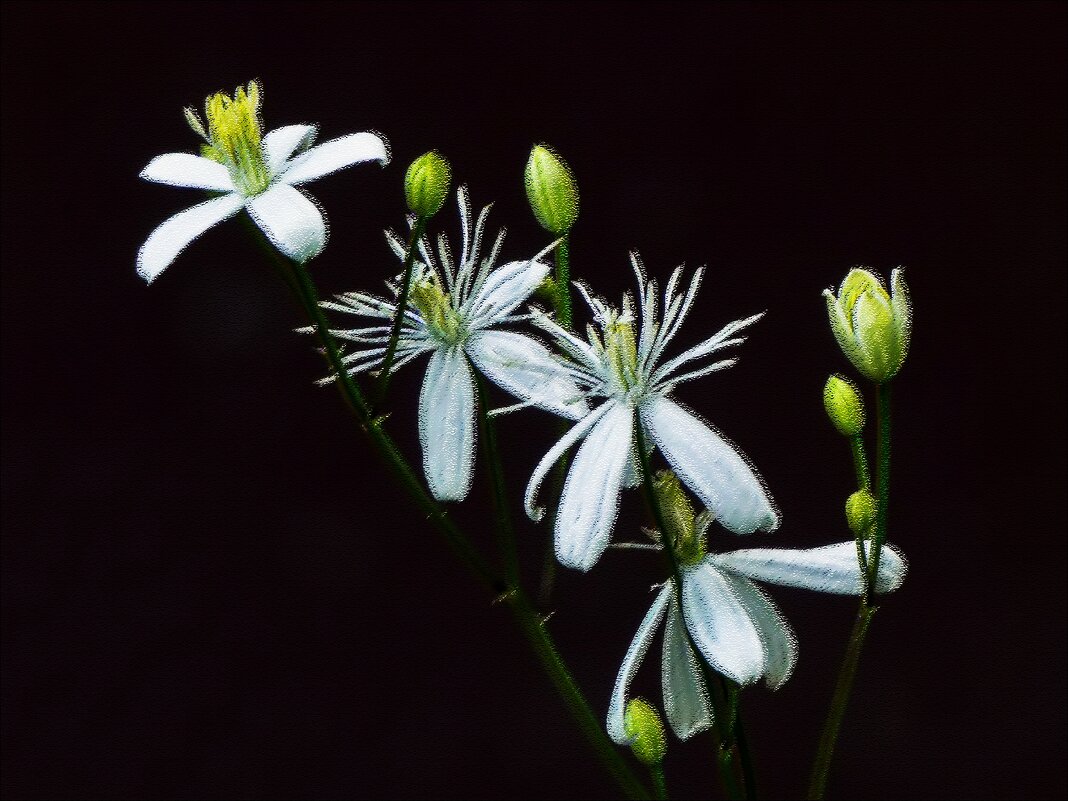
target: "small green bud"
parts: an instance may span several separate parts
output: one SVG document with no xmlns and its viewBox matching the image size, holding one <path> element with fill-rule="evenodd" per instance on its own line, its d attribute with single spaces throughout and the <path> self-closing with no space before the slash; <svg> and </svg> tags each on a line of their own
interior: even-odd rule
<svg viewBox="0 0 1068 801">
<path fill-rule="evenodd" d="M 845 278 L 836 297 L 830 289 L 824 291 L 832 331 L 844 353 L 863 376 L 877 383 L 883 383 L 894 377 L 900 369 L 907 353 L 911 335 L 911 305 L 908 292 L 900 268 L 891 273 L 891 293 L 887 292 L 880 278 L 867 270 L 855 268 Z"/>
<path fill-rule="evenodd" d="M 831 376 L 826 383 L 824 389 L 824 404 L 826 412 L 834 426 L 843 436 L 852 437 L 860 433 L 864 426 L 866 418 L 864 403 L 857 389 L 853 383 L 839 376 Z"/>
<path fill-rule="evenodd" d="M 532 148 L 525 170 L 524 178 L 528 200 L 535 216 L 542 227 L 555 235 L 562 235 L 572 227 L 579 213 L 579 194 L 577 184 L 567 163 L 546 146 L 538 145 Z"/>
<path fill-rule="evenodd" d="M 855 535 L 862 536 L 866 535 L 875 521 L 877 501 L 868 490 L 860 490 L 850 495 L 846 502 L 845 511 L 848 524 L 850 529 Z"/>
<path fill-rule="evenodd" d="M 653 487 L 668 536 L 666 541 L 674 545 L 677 558 L 684 565 L 695 564 L 705 557 L 705 542 L 696 525 L 693 507 L 676 475 L 670 469 L 657 472 L 653 480 Z"/>
<path fill-rule="evenodd" d="M 639 761 L 648 766 L 658 765 L 662 762 L 666 753 L 667 745 L 664 726 L 656 709 L 643 699 L 632 699 L 627 704 L 624 716 L 624 726 L 626 737 L 632 738 L 631 747 L 635 756 Z"/>
<path fill-rule="evenodd" d="M 534 294 L 540 300 L 550 306 L 555 303 L 558 293 L 557 283 L 551 275 L 547 275 L 535 290 Z"/>
<path fill-rule="evenodd" d="M 404 188 L 407 205 L 414 214 L 428 218 L 436 214 L 442 207 L 446 199 L 451 179 L 451 168 L 447 160 L 435 151 L 430 151 L 417 158 L 408 168 L 405 177 Z"/>
</svg>

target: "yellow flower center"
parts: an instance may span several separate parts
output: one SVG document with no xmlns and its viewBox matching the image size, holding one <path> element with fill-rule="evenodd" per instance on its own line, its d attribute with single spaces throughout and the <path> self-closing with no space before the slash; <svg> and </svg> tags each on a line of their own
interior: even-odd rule
<svg viewBox="0 0 1068 801">
<path fill-rule="evenodd" d="M 463 332 L 462 321 L 453 307 L 448 294 L 444 292 L 434 277 L 430 275 L 413 281 L 409 296 L 411 304 L 416 307 L 427 326 L 438 339 L 449 344 L 454 344 L 462 338 Z"/>
<path fill-rule="evenodd" d="M 196 112 L 189 108 L 185 109 L 186 118 L 191 128 L 206 141 L 201 147 L 202 155 L 227 167 L 237 189 L 247 197 L 262 193 L 270 184 L 270 172 L 265 162 L 262 147 L 262 125 L 260 117 L 260 87 L 256 81 L 251 81 L 247 88 L 237 87 L 232 98 L 223 93 L 217 93 L 207 98 L 205 104 L 206 130 Z"/>
<path fill-rule="evenodd" d="M 633 324 L 628 320 L 620 317 L 614 317 L 604 326 L 604 336 L 605 352 L 609 363 L 618 377 L 624 391 L 638 384 L 637 353 L 636 341 Z"/>
</svg>

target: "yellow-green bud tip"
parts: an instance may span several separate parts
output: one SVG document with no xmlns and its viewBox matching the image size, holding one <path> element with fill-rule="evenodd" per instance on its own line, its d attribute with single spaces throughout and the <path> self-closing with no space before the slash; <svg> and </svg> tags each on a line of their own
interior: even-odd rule
<svg viewBox="0 0 1068 801">
<path fill-rule="evenodd" d="M 636 758 L 644 764 L 650 766 L 660 764 L 666 755 L 667 743 L 664 727 L 657 710 L 642 699 L 632 699 L 627 704 L 624 717 L 625 732 L 628 738 L 632 738 L 631 747 Z"/>
<path fill-rule="evenodd" d="M 524 173 L 527 196 L 533 213 L 542 227 L 555 235 L 561 235 L 570 230 L 577 218 L 579 211 L 579 194 L 577 184 L 571 171 L 566 162 L 545 145 L 538 145 L 532 148 Z"/>
<path fill-rule="evenodd" d="M 864 403 L 856 387 L 849 381 L 839 376 L 830 376 L 824 388 L 824 404 L 827 415 L 837 430 L 844 436 L 853 437 L 860 433 L 864 426 L 866 417 Z"/>
<path fill-rule="evenodd" d="M 417 158 L 408 168 L 405 177 L 404 188 L 407 205 L 414 214 L 424 217 L 431 217 L 441 209 L 446 199 L 451 179 L 451 168 L 447 160 L 435 151 L 430 151 Z"/>
<path fill-rule="evenodd" d="M 846 502 L 845 511 L 848 524 L 851 531 L 857 536 L 866 536 L 875 520 L 877 501 L 867 490 L 860 490 L 850 495 Z"/>
</svg>

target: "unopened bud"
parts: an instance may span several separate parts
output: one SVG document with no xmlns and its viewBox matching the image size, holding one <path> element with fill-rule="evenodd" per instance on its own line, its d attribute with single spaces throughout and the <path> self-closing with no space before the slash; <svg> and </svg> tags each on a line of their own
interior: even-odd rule
<svg viewBox="0 0 1068 801">
<path fill-rule="evenodd" d="M 627 703 L 624 719 L 625 735 L 632 740 L 630 744 L 635 757 L 646 766 L 658 765 L 662 762 L 666 753 L 667 743 L 664 727 L 659 714 L 655 708 L 642 699 L 632 699 Z"/>
<path fill-rule="evenodd" d="M 887 292 L 880 278 L 867 270 L 856 268 L 849 272 L 836 295 L 829 289 L 824 291 L 832 330 L 844 353 L 863 376 L 877 383 L 883 383 L 894 377 L 900 369 L 907 353 L 911 335 L 911 303 L 901 270 L 896 268 L 891 275 L 891 293 Z"/>
<path fill-rule="evenodd" d="M 831 376 L 826 383 L 824 389 L 824 404 L 826 412 L 834 426 L 843 436 L 852 437 L 858 435 L 864 427 L 866 414 L 863 400 L 855 386 L 849 381 L 839 376 Z"/>
<path fill-rule="evenodd" d="M 577 184 L 567 163 L 546 146 L 536 145 L 531 152 L 524 173 L 527 196 L 533 212 L 541 226 L 555 235 L 562 235 L 572 227 L 579 213 L 579 196 Z"/>
<path fill-rule="evenodd" d="M 447 160 L 434 151 L 429 151 L 413 161 L 406 172 L 404 185 L 406 201 L 409 208 L 416 215 L 428 218 L 436 214 L 442 207 L 446 199 L 451 178 L 451 169 Z"/>
<path fill-rule="evenodd" d="M 860 490 L 850 495 L 846 502 L 845 511 L 848 524 L 851 531 L 857 536 L 866 536 L 876 518 L 877 500 L 866 490 Z"/>
</svg>

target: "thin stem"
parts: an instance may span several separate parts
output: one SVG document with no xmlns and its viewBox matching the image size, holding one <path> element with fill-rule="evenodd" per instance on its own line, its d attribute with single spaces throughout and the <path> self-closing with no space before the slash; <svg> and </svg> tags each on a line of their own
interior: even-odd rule
<svg viewBox="0 0 1068 801">
<path fill-rule="evenodd" d="M 858 488 L 859 490 L 871 490 L 871 483 L 868 465 L 862 437 L 859 433 L 849 438 L 850 442 L 856 475 Z"/>
<path fill-rule="evenodd" d="M 807 795 L 808 799 L 823 799 L 825 793 L 828 776 L 840 727 L 847 707 L 865 639 L 876 608 L 868 606 L 863 600 L 858 610 L 846 653 L 839 673 L 829 712 L 822 731 Z"/>
<path fill-rule="evenodd" d="M 729 705 L 727 689 L 723 679 L 719 676 L 719 688 L 713 676 L 718 676 L 707 664 L 693 640 L 688 628 L 685 624 L 683 630 L 689 644 L 698 658 L 709 697 L 715 700 L 714 722 L 719 734 L 717 765 L 723 785 L 731 799 L 743 799 L 735 778 L 733 722 L 725 716 Z M 647 502 L 661 536 L 664 552 L 667 556 L 671 571 L 675 600 L 681 613 L 685 616 L 681 602 L 682 577 L 679 562 L 654 489 L 649 456 L 640 419 L 636 419 L 634 425 L 636 436 L 636 446 L 642 473 L 642 480 Z"/>
<path fill-rule="evenodd" d="M 742 769 L 745 787 L 746 798 L 751 801 L 757 798 L 755 773 L 740 710 L 740 688 L 733 686 L 730 691 L 734 711 L 733 720 L 733 729 Z"/>
<path fill-rule="evenodd" d="M 654 798 L 660 801 L 667 801 L 669 798 L 663 766 L 662 762 L 648 766 L 650 774 L 652 779 L 654 788 Z"/>
<path fill-rule="evenodd" d="M 569 260 L 569 232 L 565 232 L 555 250 L 555 258 L 556 270 L 555 275 L 556 297 L 554 302 L 556 322 L 567 331 L 572 329 L 572 305 Z"/>
<path fill-rule="evenodd" d="M 495 530 L 508 581 L 515 587 L 519 586 L 519 563 L 515 535 L 508 506 L 502 462 L 498 445 L 495 421 L 488 415 L 489 403 L 488 391 L 486 380 L 472 364 L 471 369 L 476 377 L 478 393 L 478 417 L 484 457 L 488 466 L 490 484 L 495 520 Z"/>
<path fill-rule="evenodd" d="M 552 640 L 542 625 L 542 620 L 521 589 L 500 578 L 443 509 L 426 491 L 419 477 L 404 458 L 382 426 L 382 418 L 371 418 L 366 400 L 356 383 L 344 368 L 337 342 L 330 333 L 328 322 L 319 305 L 316 288 L 302 265 L 291 262 L 271 247 L 277 266 L 290 274 L 288 280 L 309 319 L 314 324 L 323 349 L 323 355 L 338 377 L 336 384 L 381 458 L 385 461 L 408 495 L 482 584 L 497 597 L 506 599 L 520 628 L 564 702 L 603 764 L 629 799 L 649 799 L 648 791 L 626 763 L 606 734 L 558 653 Z"/>
<path fill-rule="evenodd" d="M 410 291 L 414 259 L 418 244 L 426 228 L 427 217 L 420 215 L 416 219 L 408 240 L 403 267 L 403 276 L 401 289 L 384 358 L 378 379 L 375 406 L 381 407 L 386 397 L 393 364 L 402 325 L 405 315 Z"/>
<path fill-rule="evenodd" d="M 878 572 L 882 548 L 887 539 L 888 501 L 890 470 L 890 440 L 891 430 L 890 383 L 876 385 L 876 411 L 878 427 L 877 432 L 876 457 L 877 504 L 876 513 L 875 534 L 869 560 L 869 594 L 873 595 L 877 585 Z M 869 597 L 868 601 L 870 605 L 873 599 Z"/>
</svg>

